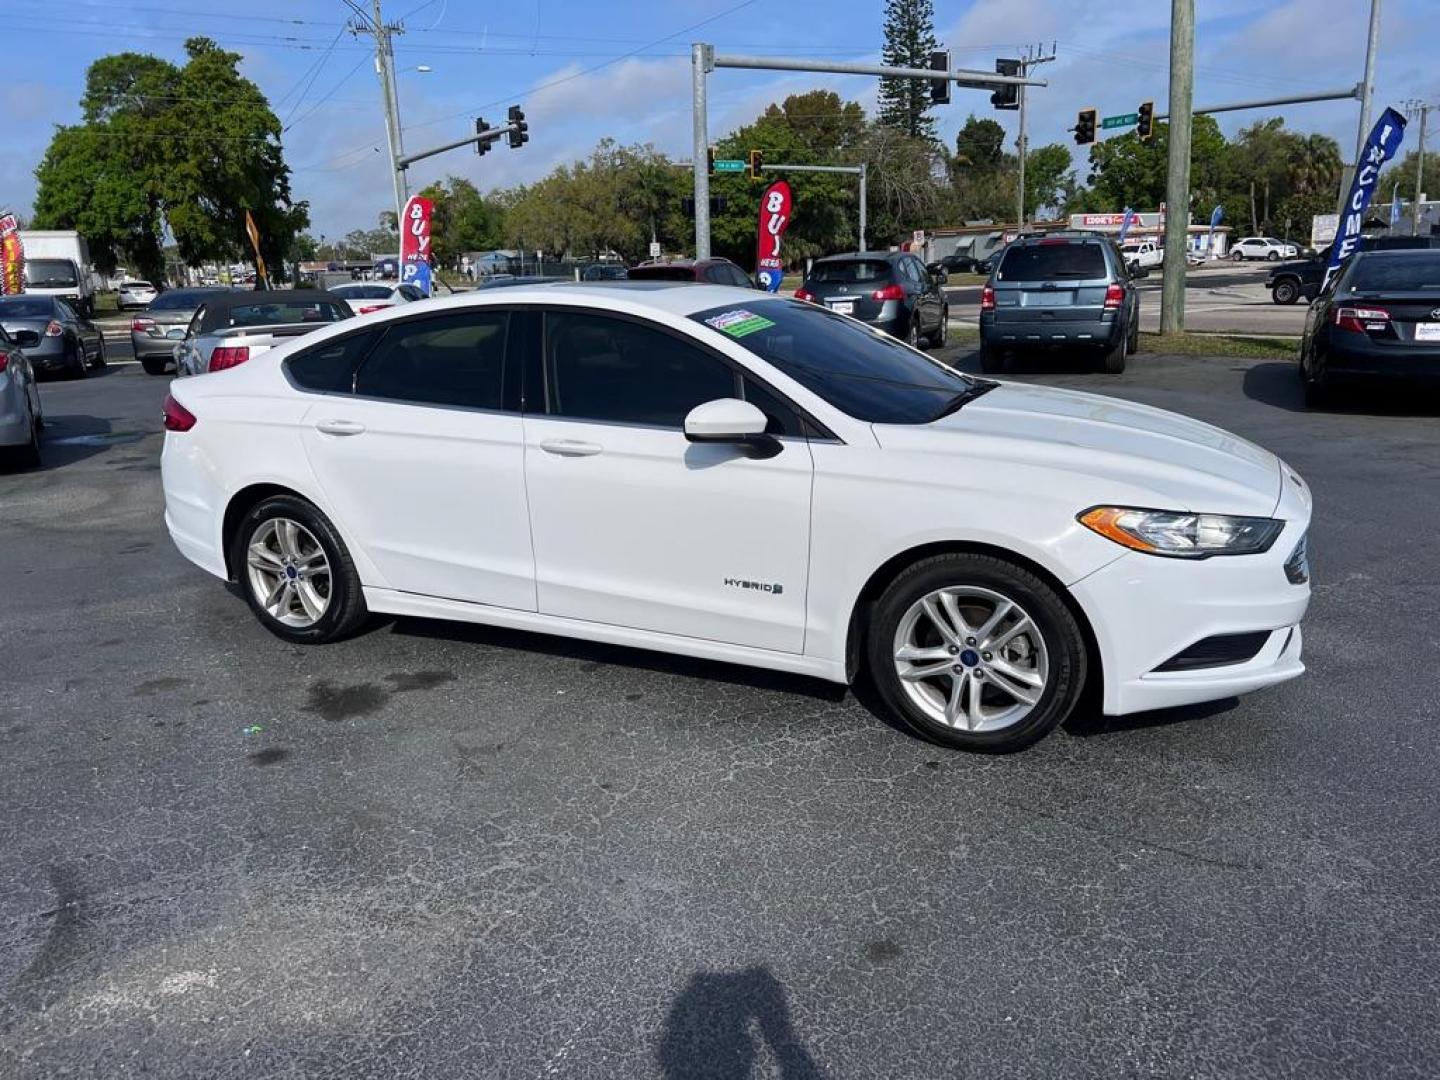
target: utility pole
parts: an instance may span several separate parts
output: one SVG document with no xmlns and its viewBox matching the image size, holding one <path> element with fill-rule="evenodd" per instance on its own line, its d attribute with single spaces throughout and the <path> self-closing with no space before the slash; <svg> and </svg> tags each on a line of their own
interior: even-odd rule
<svg viewBox="0 0 1440 1080">
<path fill-rule="evenodd" d="M 404 156 L 403 136 L 399 116 L 398 92 L 395 80 L 392 34 L 404 33 L 403 23 L 385 24 L 381 10 L 381 0 L 372 0 L 373 15 L 368 16 L 353 0 L 343 0 L 356 16 L 350 23 L 351 34 L 357 36 L 362 33 L 373 34 L 376 44 L 375 66 L 382 93 L 382 100 L 385 111 L 387 142 L 394 189 L 397 236 L 408 195 L 407 183 L 401 160 Z"/>
<path fill-rule="evenodd" d="M 707 97 L 708 74 L 713 70 L 713 48 L 707 44 L 695 42 L 692 46 L 692 106 L 693 152 L 692 157 L 696 260 L 707 259 L 711 253 L 709 174 L 708 112 Z"/>
<path fill-rule="evenodd" d="M 1169 109 L 1167 203 L 1162 271 L 1161 333 L 1178 333 L 1184 330 L 1186 261 L 1190 201 L 1190 170 L 1192 127 L 1194 33 L 1194 0 L 1172 0 L 1169 81 Z"/>
<path fill-rule="evenodd" d="M 1371 123 L 1372 101 L 1374 90 L 1375 61 L 1378 50 L 1381 14 L 1381 0 L 1370 0 L 1370 8 L 1366 55 L 1363 79 L 1359 87 L 1360 109 L 1356 145 L 1353 164 L 1342 168 L 1340 188 L 1337 194 L 1337 214 L 1344 214 L 1344 206 L 1355 172 L 1359 168 Z"/>
<path fill-rule="evenodd" d="M 1427 117 L 1430 106 L 1427 102 L 1418 106 L 1419 118 L 1415 188 L 1415 196 L 1411 212 L 1411 236 L 1418 235 L 1418 228 L 1423 190 L 1425 142 Z"/>
<path fill-rule="evenodd" d="M 1017 204 L 1017 224 L 1023 230 L 1026 220 L 1025 180 L 1028 147 L 1027 124 L 1027 88 L 1024 84 L 1017 86 L 1018 122 L 1018 137 L 1016 142 L 1019 164 Z M 1056 59 L 1053 50 L 1050 56 L 1038 55 L 1038 50 L 1032 52 L 1031 47 L 1027 46 L 1025 57 L 1021 59 L 1019 74 L 1024 78 L 1032 65 L 1050 62 Z"/>
</svg>

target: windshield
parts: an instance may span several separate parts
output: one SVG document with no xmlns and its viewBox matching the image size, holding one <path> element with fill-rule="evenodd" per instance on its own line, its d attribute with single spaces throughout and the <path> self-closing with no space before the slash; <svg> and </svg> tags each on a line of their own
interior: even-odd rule
<svg viewBox="0 0 1440 1080">
<path fill-rule="evenodd" d="M 1362 255 L 1354 260 L 1351 272 L 1344 286 L 1348 291 L 1355 292 L 1440 290 L 1440 252 L 1387 257 L 1380 255 Z"/>
<path fill-rule="evenodd" d="M 1038 281 L 1058 279 L 1098 279 L 1107 277 L 1105 262 L 1100 246 L 1094 243 L 1075 243 L 1053 240 L 1008 248 L 995 273 L 996 281 Z"/>
<path fill-rule="evenodd" d="M 259 303 L 231 308 L 223 324 L 230 327 L 280 325 L 308 322 L 331 322 L 341 320 L 349 316 L 348 310 L 344 311 L 336 304 L 325 302 L 290 302 Z"/>
<path fill-rule="evenodd" d="M 219 290 L 195 289 L 178 289 L 163 293 L 150 303 L 149 308 L 150 312 L 168 310 L 193 310 L 209 296 L 215 295 Z"/>
<path fill-rule="evenodd" d="M 888 281 L 892 275 L 888 261 L 857 261 L 818 263 L 813 266 L 807 280 L 811 283 L 822 284 L 852 284 Z"/>
<path fill-rule="evenodd" d="M 689 317 L 730 338 L 845 413 L 860 420 L 874 423 L 919 424 L 931 422 L 949 410 L 958 396 L 974 391 L 976 381 L 915 351 L 889 335 L 809 303 L 788 299 L 773 299 L 707 309 Z"/>
<path fill-rule="evenodd" d="M 54 302 L 48 298 L 35 298 L 14 297 L 0 299 L 0 317 L 12 319 L 51 319 L 54 315 Z"/>
<path fill-rule="evenodd" d="M 25 281 L 31 286 L 39 288 L 73 286 L 77 284 L 76 268 L 70 261 L 59 259 L 32 259 L 25 262 Z"/>
</svg>

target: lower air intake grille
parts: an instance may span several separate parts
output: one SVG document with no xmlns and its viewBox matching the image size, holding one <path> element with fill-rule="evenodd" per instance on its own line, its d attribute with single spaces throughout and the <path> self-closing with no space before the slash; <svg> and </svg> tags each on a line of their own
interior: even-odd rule
<svg viewBox="0 0 1440 1080">
<path fill-rule="evenodd" d="M 1246 633 L 1212 636 L 1190 646 L 1155 668 L 1156 672 L 1185 671 L 1239 664 L 1250 660 L 1259 652 L 1271 635 L 1272 631 L 1258 631 Z"/>
</svg>

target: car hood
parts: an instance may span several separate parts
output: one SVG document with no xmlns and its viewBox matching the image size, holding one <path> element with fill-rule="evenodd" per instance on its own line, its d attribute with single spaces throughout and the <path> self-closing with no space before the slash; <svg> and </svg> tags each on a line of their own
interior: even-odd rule
<svg viewBox="0 0 1440 1080">
<path fill-rule="evenodd" d="M 1087 505 L 1140 500 L 1156 508 L 1267 516 L 1277 507 L 1282 483 L 1279 460 L 1274 454 L 1220 428 L 1160 409 L 1093 394 L 1036 385 L 1005 382 L 951 414 L 927 425 L 873 425 L 881 447 L 957 455 L 973 466 L 987 461 L 1034 466 L 1072 476 L 1077 498 Z"/>
</svg>

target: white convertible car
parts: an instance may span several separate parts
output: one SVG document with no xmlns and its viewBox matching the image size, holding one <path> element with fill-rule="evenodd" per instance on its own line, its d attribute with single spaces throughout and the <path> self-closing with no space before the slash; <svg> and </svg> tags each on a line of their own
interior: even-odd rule
<svg viewBox="0 0 1440 1080">
<path fill-rule="evenodd" d="M 892 713 L 925 737 L 960 748 L 1001 752 L 1027 746 L 1064 720 L 1088 685 L 1105 712 L 1119 714 L 1221 698 L 1277 683 L 1302 673 L 1300 621 L 1308 605 L 1310 492 L 1272 453 L 1206 423 L 1101 396 L 969 377 L 863 324 L 807 303 L 728 287 L 669 283 L 560 283 L 516 287 L 412 304 L 326 327 L 230 369 L 175 383 L 166 402 L 163 465 L 167 528 L 182 553 L 215 576 L 239 582 L 259 620 L 287 641 L 325 642 L 356 631 L 370 612 L 471 621 L 740 663 L 846 682 L 866 671 Z"/>
</svg>

